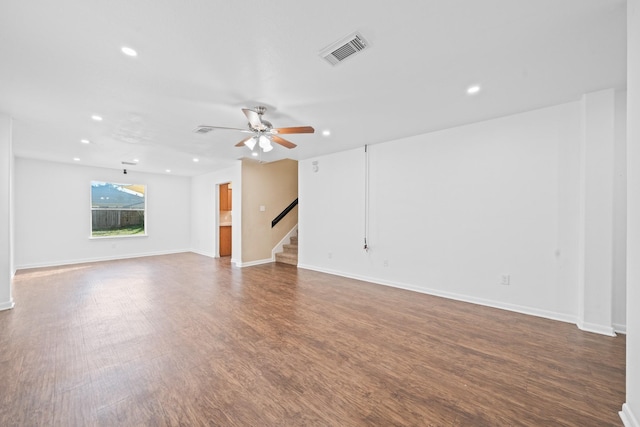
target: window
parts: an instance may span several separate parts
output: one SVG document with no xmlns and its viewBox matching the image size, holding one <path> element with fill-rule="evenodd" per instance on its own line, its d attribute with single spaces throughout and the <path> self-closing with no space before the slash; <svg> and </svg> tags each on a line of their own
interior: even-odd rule
<svg viewBox="0 0 640 427">
<path fill-rule="evenodd" d="M 139 184 L 128 184 L 91 181 L 91 237 L 146 236 L 145 224 L 146 214 L 146 186 Z"/>
</svg>

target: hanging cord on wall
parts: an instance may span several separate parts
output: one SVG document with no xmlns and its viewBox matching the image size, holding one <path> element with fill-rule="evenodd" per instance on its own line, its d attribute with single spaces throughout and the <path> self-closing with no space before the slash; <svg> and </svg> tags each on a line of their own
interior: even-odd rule
<svg viewBox="0 0 640 427">
<path fill-rule="evenodd" d="M 368 252 L 369 247 L 367 242 L 369 229 L 369 162 L 368 145 L 364 145 L 365 159 L 365 172 L 364 181 L 365 185 L 364 206 L 364 250 Z"/>
</svg>

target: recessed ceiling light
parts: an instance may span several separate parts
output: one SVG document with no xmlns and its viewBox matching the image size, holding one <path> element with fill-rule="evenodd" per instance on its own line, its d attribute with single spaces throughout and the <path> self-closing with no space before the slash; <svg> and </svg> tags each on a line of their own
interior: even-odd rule
<svg viewBox="0 0 640 427">
<path fill-rule="evenodd" d="M 327 129 L 325 130 L 323 130 L 322 133 L 323 136 L 329 136 L 331 135 L 331 131 Z"/>
<path fill-rule="evenodd" d="M 252 152 L 252 156 L 257 157 L 258 155 L 258 153 L 256 152 Z"/>
<path fill-rule="evenodd" d="M 171 173 L 171 170 L 170 169 L 166 169 L 167 174 L 168 173 Z"/>
<path fill-rule="evenodd" d="M 80 158 L 76 157 L 74 157 L 73 160 L 76 161 L 80 161 Z"/>
<path fill-rule="evenodd" d="M 124 45 L 121 49 L 122 53 L 128 56 L 132 57 L 136 57 L 137 55 L 137 51 L 132 48 L 125 46 Z"/>
<path fill-rule="evenodd" d="M 479 85 L 472 85 L 467 88 L 467 94 L 471 95 L 476 94 L 481 90 L 479 89 L 481 89 Z"/>
<path fill-rule="evenodd" d="M 197 158 L 193 158 L 193 162 L 199 162 L 199 159 Z"/>
<path fill-rule="evenodd" d="M 81 139 L 81 141 L 80 142 L 84 144 L 88 144 L 91 142 L 87 139 Z"/>
<path fill-rule="evenodd" d="M 95 121 L 101 121 L 104 119 L 100 116 L 95 114 L 90 117 Z"/>
<path fill-rule="evenodd" d="M 133 159 L 133 162 L 138 163 L 139 161 L 139 159 L 135 158 L 137 159 Z"/>
</svg>

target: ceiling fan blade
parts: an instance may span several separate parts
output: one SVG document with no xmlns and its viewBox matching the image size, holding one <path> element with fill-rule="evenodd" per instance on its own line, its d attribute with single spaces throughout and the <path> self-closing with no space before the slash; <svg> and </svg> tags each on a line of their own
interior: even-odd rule
<svg viewBox="0 0 640 427">
<path fill-rule="evenodd" d="M 257 112 L 254 111 L 249 109 L 243 108 L 242 110 L 245 115 L 249 121 L 250 124 L 254 129 L 263 130 L 265 129 L 265 126 L 262 122 L 260 116 Z"/>
<path fill-rule="evenodd" d="M 285 147 L 291 149 L 296 147 L 297 145 L 276 135 L 272 135 L 271 138 L 272 141 Z"/>
<path fill-rule="evenodd" d="M 279 134 L 289 134 L 310 133 L 314 133 L 315 131 L 313 127 L 309 126 L 301 126 L 297 127 L 293 127 L 277 128 L 272 129 L 272 133 Z"/>
<path fill-rule="evenodd" d="M 247 133 L 253 133 L 253 132 L 247 129 L 233 128 L 229 127 L 213 126 L 205 125 L 201 125 L 194 129 L 194 133 L 205 134 L 217 129 L 229 130 L 233 130 L 242 132 Z"/>
<path fill-rule="evenodd" d="M 244 146 L 246 142 L 252 138 L 254 137 L 252 136 L 247 138 L 246 138 L 239 142 L 240 143 L 235 144 L 236 147 L 240 147 Z"/>
</svg>

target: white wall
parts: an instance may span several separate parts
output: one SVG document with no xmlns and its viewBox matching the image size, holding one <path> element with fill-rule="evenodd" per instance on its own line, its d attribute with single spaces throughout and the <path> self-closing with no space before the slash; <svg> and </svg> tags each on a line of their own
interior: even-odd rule
<svg viewBox="0 0 640 427">
<path fill-rule="evenodd" d="M 198 253 L 212 257 L 219 257 L 219 230 L 218 226 L 219 212 L 219 185 L 224 183 L 231 182 L 233 187 L 232 196 L 232 262 L 237 263 L 241 262 L 241 195 L 241 164 L 239 160 L 237 165 L 226 169 L 193 177 L 191 181 L 191 192 L 192 196 L 191 207 L 191 243 L 192 251 Z"/>
<path fill-rule="evenodd" d="M 580 211 L 579 220 L 580 230 L 579 309 L 577 325 L 582 329 L 609 335 L 615 335 L 613 327 L 613 286 L 614 216 L 615 150 L 616 146 L 615 139 L 615 94 L 613 88 L 587 94 L 582 97 L 582 134 L 580 149 L 581 162 L 580 175 Z"/>
<path fill-rule="evenodd" d="M 364 236 L 364 149 L 358 149 L 298 162 L 298 246 L 298 266 L 348 275 L 360 275 L 368 272 L 369 259 L 362 249 Z M 317 163 L 315 172 L 313 162 Z"/>
<path fill-rule="evenodd" d="M 628 56 L 627 65 L 627 95 L 628 99 L 627 148 L 627 172 L 628 176 L 627 187 L 628 194 L 627 277 L 627 359 L 626 384 L 627 390 L 626 400 L 621 416 L 627 427 L 640 427 L 640 309 L 640 241 L 640 122 L 638 118 L 640 114 L 640 0 L 628 0 L 627 25 L 628 36 L 627 41 Z"/>
<path fill-rule="evenodd" d="M 16 269 L 22 268 L 121 258 L 188 251 L 190 247 L 190 179 L 186 177 L 131 172 L 126 176 L 119 170 L 72 165 L 21 158 L 16 158 L 15 163 L 15 254 Z M 142 184 L 147 184 L 147 212 L 146 223 L 148 236 L 102 239 L 90 239 L 90 184 L 92 180 Z"/>
<path fill-rule="evenodd" d="M 13 258 L 12 217 L 12 187 L 13 163 L 11 133 L 11 119 L 4 114 L 0 114 L 0 310 L 12 308 L 14 304 L 12 297 L 11 280 L 14 271 Z"/>
<path fill-rule="evenodd" d="M 626 332 L 626 289 L 627 247 L 627 170 L 626 163 L 627 159 L 626 150 L 626 117 L 622 114 L 616 114 L 615 123 L 614 169 L 615 173 L 614 179 L 613 222 L 613 231 L 614 235 L 613 244 L 613 325 L 617 331 Z M 616 92 L 616 111 L 626 111 L 627 92 Z"/>
<path fill-rule="evenodd" d="M 580 155 L 582 114 L 581 102 L 557 106 L 369 147 L 370 168 L 369 252 L 363 250 L 365 211 L 364 183 L 365 165 L 364 149 L 359 149 L 301 161 L 299 165 L 300 192 L 299 219 L 299 266 L 557 319 L 575 322 L 578 314 L 579 224 Z M 510 275 L 510 286 L 501 285 L 502 275 Z M 313 171 L 313 161 L 318 162 L 318 172 Z"/>
</svg>

